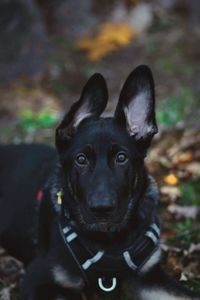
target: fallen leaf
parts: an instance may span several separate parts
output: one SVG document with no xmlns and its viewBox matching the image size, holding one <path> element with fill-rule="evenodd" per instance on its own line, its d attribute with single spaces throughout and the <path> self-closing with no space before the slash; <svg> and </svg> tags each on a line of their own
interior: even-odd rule
<svg viewBox="0 0 200 300">
<path fill-rule="evenodd" d="M 166 252 L 170 252 L 181 253 L 182 251 L 182 249 L 174 246 L 165 244 L 161 244 L 161 249 Z"/>
<path fill-rule="evenodd" d="M 193 177 L 199 177 L 200 175 L 200 162 L 192 162 L 186 166 L 185 169 L 186 171 L 190 173 Z"/>
<path fill-rule="evenodd" d="M 2 256 L 0 260 L 0 269 L 1 279 L 14 283 L 18 282 L 20 277 L 24 274 L 23 265 L 21 262 L 14 258 L 6 255 L 7 256 Z"/>
<path fill-rule="evenodd" d="M 181 206 L 174 204 L 172 204 L 168 206 L 167 210 L 171 213 L 175 215 L 176 219 L 186 218 L 190 218 L 194 220 L 196 219 L 199 212 L 199 207 L 195 206 Z"/>
<path fill-rule="evenodd" d="M 136 34 L 134 31 L 128 24 L 124 23 L 106 23 L 102 24 L 96 36 L 92 37 L 86 36 L 80 39 L 77 43 L 77 47 L 82 50 L 86 51 L 89 60 L 94 61 L 96 61 L 102 58 L 111 52 L 116 50 L 121 47 L 125 46 L 130 43 L 133 38 Z"/>
<path fill-rule="evenodd" d="M 160 189 L 161 194 L 162 194 L 169 197 L 171 201 L 171 202 L 175 202 L 177 199 L 178 198 L 181 196 L 181 193 L 178 187 L 172 186 L 162 186 Z"/>
<path fill-rule="evenodd" d="M 194 252 L 200 252 L 200 243 L 196 244 L 191 244 L 191 245 L 188 251 L 188 254 L 190 254 Z"/>
<path fill-rule="evenodd" d="M 197 161 L 198 160 L 200 159 L 200 149 L 196 149 L 196 151 L 194 153 L 194 157 Z"/>
<path fill-rule="evenodd" d="M 170 271 L 177 279 L 181 277 L 180 276 L 182 269 L 182 262 L 180 258 L 180 256 L 178 252 L 173 252 L 173 251 L 167 254 L 171 254 L 167 256 L 167 264 Z"/>
<path fill-rule="evenodd" d="M 160 156 L 158 157 L 157 158 L 157 163 L 158 161 L 160 165 L 164 167 L 169 169 L 173 167 L 173 166 L 171 162 L 167 157 Z"/>
<path fill-rule="evenodd" d="M 164 240 L 168 240 L 174 238 L 176 234 L 177 233 L 173 230 L 169 229 L 166 229 L 162 231 L 162 237 Z M 165 251 L 167 251 L 166 249 Z"/>
<path fill-rule="evenodd" d="M 191 174 L 188 172 L 187 171 L 185 168 L 181 168 L 183 169 L 179 169 L 176 173 L 180 181 L 181 180 L 186 180 L 191 179 Z"/>
<path fill-rule="evenodd" d="M 172 173 L 164 177 L 164 182 L 169 185 L 174 186 L 178 184 L 179 182 L 178 177 L 174 174 Z"/>
<path fill-rule="evenodd" d="M 179 280 L 182 281 L 188 281 L 188 279 L 185 273 L 183 272 L 182 272 Z"/>
<path fill-rule="evenodd" d="M 10 287 L 7 287 L 3 288 L 0 292 L 0 300 L 11 300 L 11 288 Z"/>
<path fill-rule="evenodd" d="M 193 159 L 193 155 L 191 151 L 186 151 L 188 152 L 177 153 L 172 159 L 172 163 L 175 165 L 179 165 L 179 164 L 191 162 Z"/>
<path fill-rule="evenodd" d="M 194 279 L 199 272 L 199 268 L 200 266 L 198 262 L 196 261 L 191 260 L 188 256 L 187 258 L 189 262 L 190 263 L 185 266 L 184 267 L 184 272 L 189 280 L 192 279 Z"/>
</svg>

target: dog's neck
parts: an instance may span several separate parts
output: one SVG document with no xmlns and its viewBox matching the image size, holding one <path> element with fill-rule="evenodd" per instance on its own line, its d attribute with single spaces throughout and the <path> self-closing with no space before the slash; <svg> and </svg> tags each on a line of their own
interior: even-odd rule
<svg viewBox="0 0 200 300">
<path fill-rule="evenodd" d="M 127 229 L 122 229 L 121 231 L 111 232 L 97 232 L 79 231 L 81 237 L 87 244 L 92 250 L 97 250 L 102 249 L 106 250 L 107 253 L 113 253 L 113 249 L 117 249 L 120 253 L 122 249 L 127 248 L 138 235 L 138 229 L 136 223 L 139 223 L 137 222 L 132 222 L 125 228 Z M 135 229 L 133 228 L 137 228 L 137 232 Z"/>
</svg>

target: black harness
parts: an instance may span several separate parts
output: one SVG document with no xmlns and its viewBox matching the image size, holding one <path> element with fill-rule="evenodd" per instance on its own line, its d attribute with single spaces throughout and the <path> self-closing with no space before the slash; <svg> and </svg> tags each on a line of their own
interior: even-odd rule
<svg viewBox="0 0 200 300">
<path fill-rule="evenodd" d="M 106 292 L 114 291 L 117 286 L 117 283 L 122 279 L 134 273 L 135 275 L 140 272 L 142 268 L 145 264 L 159 248 L 160 238 L 160 228 L 158 220 L 156 216 L 148 228 L 137 238 L 134 241 L 129 247 L 124 249 L 118 254 L 112 255 L 108 254 L 102 249 L 96 252 L 93 252 L 82 239 L 79 233 L 75 231 L 71 224 L 71 220 L 69 215 L 62 204 L 62 191 L 58 192 L 54 192 L 55 198 L 53 197 L 56 201 L 53 201 L 53 205 L 58 217 L 58 223 L 59 231 L 65 245 L 66 249 L 74 262 L 74 268 L 79 269 L 80 274 L 84 279 L 87 290 L 91 290 L 91 287 Z M 150 177 L 150 189 L 147 191 L 146 196 L 148 200 L 152 198 L 156 200 L 157 192 L 156 194 L 157 188 L 153 179 Z M 37 193 L 37 200 L 39 204 L 42 200 L 44 195 L 42 190 Z"/>
<path fill-rule="evenodd" d="M 58 221 L 59 230 L 66 247 L 72 258 L 76 267 L 78 268 L 88 287 L 94 287 L 106 292 L 110 292 L 115 289 L 119 280 L 127 276 L 131 273 L 138 273 L 159 247 L 160 235 L 160 229 L 158 220 L 155 220 L 144 233 L 135 240 L 132 245 L 125 249 L 120 254 L 114 255 L 109 255 L 102 249 L 96 252 L 92 252 L 83 241 L 77 232 L 73 229 L 67 212 L 64 209 Z M 61 196 L 58 194 L 58 201 L 61 205 Z"/>
</svg>

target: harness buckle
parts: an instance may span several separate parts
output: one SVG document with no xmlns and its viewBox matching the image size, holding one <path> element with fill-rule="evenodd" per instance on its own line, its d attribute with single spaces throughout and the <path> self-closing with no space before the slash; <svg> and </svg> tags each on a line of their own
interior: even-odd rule
<svg viewBox="0 0 200 300">
<path fill-rule="evenodd" d="M 114 276 L 112 279 L 112 283 L 110 287 L 105 287 L 103 283 L 103 279 L 102 278 L 98 278 L 98 284 L 101 290 L 106 291 L 104 292 L 109 292 L 113 291 L 116 287 L 117 283 L 117 280 Z"/>
</svg>

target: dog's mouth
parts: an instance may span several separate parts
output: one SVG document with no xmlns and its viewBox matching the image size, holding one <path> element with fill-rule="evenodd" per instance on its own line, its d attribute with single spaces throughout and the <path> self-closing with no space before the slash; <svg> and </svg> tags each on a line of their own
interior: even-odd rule
<svg viewBox="0 0 200 300">
<path fill-rule="evenodd" d="M 113 219 L 113 215 L 114 215 L 113 213 L 97 212 L 96 212 L 92 214 L 93 216 L 93 218 L 91 219 L 93 219 L 97 222 L 107 222 Z"/>
<path fill-rule="evenodd" d="M 112 223 L 115 218 L 115 211 L 114 211 L 111 213 L 99 211 L 92 212 L 87 208 L 83 206 L 80 209 L 82 213 L 81 214 L 86 223 L 91 224 L 97 224 L 104 223 L 102 224 L 108 223 Z"/>
<path fill-rule="evenodd" d="M 129 219 L 130 211 L 129 209 L 124 211 L 117 209 L 111 213 L 105 213 L 100 212 L 92 213 L 87 210 L 88 209 L 83 206 L 79 207 L 79 211 L 76 212 L 76 218 L 81 227 L 87 231 L 94 232 L 115 232 L 119 231 L 126 226 L 127 223 Z"/>
</svg>

